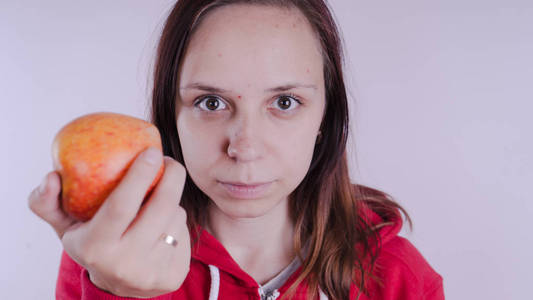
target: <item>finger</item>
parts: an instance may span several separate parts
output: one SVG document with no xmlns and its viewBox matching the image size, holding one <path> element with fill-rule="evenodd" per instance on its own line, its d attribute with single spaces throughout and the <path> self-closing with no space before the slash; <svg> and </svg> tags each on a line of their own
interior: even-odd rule
<svg viewBox="0 0 533 300">
<path fill-rule="evenodd" d="M 174 219 L 170 223 L 166 231 L 168 235 L 172 235 L 176 239 L 178 244 L 176 245 L 175 249 L 171 249 L 168 256 L 170 268 L 165 268 L 169 273 L 165 275 L 169 278 L 173 278 L 176 282 L 176 287 L 180 287 L 187 274 L 190 266 L 191 249 L 189 232 L 186 223 L 186 211 L 180 206 L 176 212 Z M 167 247 L 174 247 L 163 242 L 159 242 L 164 245 L 156 245 L 156 247 L 166 246 Z"/>
<path fill-rule="evenodd" d="M 152 253 L 156 256 L 157 260 L 161 260 L 166 261 L 167 265 L 172 263 L 169 261 L 174 261 L 176 255 L 181 255 L 184 249 L 188 249 L 190 241 L 189 232 L 187 226 L 187 218 L 185 210 L 180 205 L 173 210 L 172 217 L 161 231 L 159 232 L 158 239 L 154 241 Z M 170 244 L 172 238 L 176 240 L 176 244 L 174 245 Z M 170 240 L 164 241 L 167 235 L 171 236 Z"/>
<path fill-rule="evenodd" d="M 164 157 L 165 171 L 160 181 L 149 200 L 142 208 L 140 212 L 129 228 L 125 235 L 131 235 L 140 238 L 145 237 L 146 242 L 150 239 L 157 238 L 158 234 L 167 227 L 168 222 L 174 217 L 176 209 L 178 208 L 185 181 L 186 171 L 182 165 L 170 157 Z"/>
<path fill-rule="evenodd" d="M 61 189 L 61 180 L 58 172 L 52 171 L 45 176 L 40 186 L 34 189 L 30 194 L 28 198 L 28 206 L 34 213 L 53 227 L 60 239 L 68 227 L 69 228 L 76 221 L 65 213 L 61 208 L 59 196 Z"/>
<path fill-rule="evenodd" d="M 158 172 L 162 165 L 162 151 L 156 148 L 151 147 L 140 154 L 136 158 L 121 181 L 104 202 L 90 222 L 95 234 L 99 235 L 104 239 L 119 239 L 137 214 L 145 196 L 147 191 L 154 180 Z"/>
</svg>

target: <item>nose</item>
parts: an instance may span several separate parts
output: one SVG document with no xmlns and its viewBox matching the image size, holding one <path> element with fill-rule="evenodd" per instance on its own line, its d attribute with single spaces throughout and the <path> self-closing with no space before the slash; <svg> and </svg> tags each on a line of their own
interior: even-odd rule
<svg viewBox="0 0 533 300">
<path fill-rule="evenodd" d="M 263 155 L 263 146 L 261 127 L 260 122 L 258 117 L 254 117 L 249 114 L 244 116 L 240 116 L 236 118 L 229 130 L 229 138 L 227 150 L 227 153 L 229 157 L 239 162 L 248 162 L 260 159 Z"/>
</svg>

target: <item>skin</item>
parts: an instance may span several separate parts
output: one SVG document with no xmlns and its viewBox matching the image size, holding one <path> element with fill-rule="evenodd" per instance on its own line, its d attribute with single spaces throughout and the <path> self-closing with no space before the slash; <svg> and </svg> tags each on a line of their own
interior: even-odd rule
<svg viewBox="0 0 533 300">
<path fill-rule="evenodd" d="M 293 259 L 293 224 L 288 215 L 288 196 L 300 183 L 308 171 L 325 107 L 325 93 L 322 58 L 319 42 L 306 18 L 299 10 L 238 4 L 219 8 L 207 15 L 190 39 L 180 71 L 179 94 L 177 101 L 177 126 L 187 172 L 198 187 L 212 200 L 208 209 L 209 221 L 204 227 L 221 242 L 239 265 L 260 284 L 272 278 Z M 252 199 L 241 199 L 229 196 L 219 181 L 252 183 L 259 182 L 272 182 L 266 195 Z M 281 91 L 268 91 L 273 88 L 285 86 L 298 83 L 304 86 Z M 215 87 L 220 91 L 207 90 L 199 85 Z"/>
</svg>

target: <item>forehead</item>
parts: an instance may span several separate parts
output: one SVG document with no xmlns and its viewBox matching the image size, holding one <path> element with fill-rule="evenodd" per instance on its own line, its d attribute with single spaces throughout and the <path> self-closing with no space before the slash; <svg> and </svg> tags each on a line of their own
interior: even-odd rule
<svg viewBox="0 0 533 300">
<path fill-rule="evenodd" d="M 295 80 L 294 77 L 313 79 L 317 81 L 323 80 L 322 75 L 322 58 L 320 44 L 313 29 L 304 15 L 296 8 L 282 8 L 253 5 L 238 5 L 225 6 L 208 13 L 196 29 L 189 42 L 182 64 L 182 81 L 192 78 L 208 81 L 213 80 L 227 80 L 229 85 L 233 79 L 243 83 L 243 78 L 250 85 L 263 85 Z M 221 79 L 220 74 L 226 75 Z"/>
</svg>

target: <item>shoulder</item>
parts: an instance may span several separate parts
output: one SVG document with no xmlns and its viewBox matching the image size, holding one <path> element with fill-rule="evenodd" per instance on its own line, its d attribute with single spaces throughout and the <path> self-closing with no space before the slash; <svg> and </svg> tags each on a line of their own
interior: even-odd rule
<svg viewBox="0 0 533 300">
<path fill-rule="evenodd" d="M 395 236 L 382 245 L 375 265 L 374 274 L 381 280 L 381 284 L 374 282 L 368 292 L 378 294 L 380 299 L 444 299 L 443 288 L 443 278 L 430 265 L 420 252 L 410 241 L 403 237 L 399 236 Z"/>
<path fill-rule="evenodd" d="M 414 299 L 439 300 L 444 299 L 443 288 L 443 279 L 430 265 L 418 249 L 407 239 L 398 235 L 403 225 L 401 211 L 405 213 L 401 207 L 393 201 L 384 193 L 367 187 L 362 187 L 361 193 L 366 195 L 366 200 L 361 201 L 361 218 L 379 234 L 380 243 L 376 243 L 374 239 L 370 240 L 373 250 L 377 252 L 377 257 L 371 272 L 374 276 L 367 280 L 365 285 L 370 299 L 380 299 L 386 300 L 398 299 L 407 300 Z"/>
</svg>

